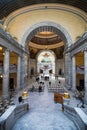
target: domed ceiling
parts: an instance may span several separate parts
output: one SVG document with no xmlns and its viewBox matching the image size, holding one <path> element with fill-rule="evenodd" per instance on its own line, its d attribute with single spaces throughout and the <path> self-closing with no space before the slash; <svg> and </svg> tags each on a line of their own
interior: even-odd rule
<svg viewBox="0 0 87 130">
<path fill-rule="evenodd" d="M 59 43 L 63 42 L 60 36 L 54 33 L 49 31 L 50 32 L 46 31 L 43 31 L 45 32 L 41 32 L 34 36 L 31 40 L 30 45 L 29 43 L 30 47 L 29 45 L 30 56 L 31 58 L 35 58 L 35 57 L 37 54 L 41 49 L 48 50 L 49 49 L 53 51 L 56 55 L 56 56 L 58 59 L 63 58 L 64 46 L 64 42 L 63 44 L 59 45 L 61 44 Z M 40 47 L 39 49 L 38 46 L 42 46 L 42 48 Z M 49 48 L 50 46 L 48 45 L 51 45 L 51 48 Z M 60 47 L 58 46 L 60 45 Z"/>
<path fill-rule="evenodd" d="M 58 43 L 62 41 L 61 37 L 56 34 L 52 33 L 54 32 L 49 32 L 45 31 L 47 32 L 43 31 L 45 32 L 41 32 L 33 37 L 31 40 L 31 42 L 38 44 L 45 45 L 47 45 L 48 42 L 48 45 L 54 44 Z"/>
<path fill-rule="evenodd" d="M 29 28 L 32 27 L 35 23 L 39 23 L 45 20 L 46 21 L 50 21 L 55 22 L 65 28 L 69 33 L 71 37 L 73 42 L 75 42 L 77 37 L 81 36 L 85 30 L 87 25 L 85 18 L 84 20 L 85 14 L 83 17 L 79 15 L 78 15 L 74 12 L 70 11 L 70 9 L 66 9 L 63 7 L 62 6 L 55 9 L 55 5 L 51 6 L 49 5 L 48 9 L 47 11 L 47 6 L 45 5 L 42 6 L 42 4 L 53 3 L 68 5 L 70 5 L 73 11 L 73 7 L 76 7 L 82 10 L 86 15 L 87 9 L 87 0 L 48 0 L 50 1 L 44 0 L 0 0 L 0 21 L 3 25 L 5 30 L 9 32 L 15 40 L 21 44 L 22 42 L 23 37 Z M 47 50 L 48 49 L 53 50 L 51 51 L 55 52 L 56 56 L 58 59 L 63 58 L 64 46 L 64 42 L 62 38 L 58 33 L 54 33 L 54 31 L 49 31 L 45 30 L 37 33 L 32 37 L 30 41 L 26 41 L 29 45 L 30 57 L 32 58 L 36 58 L 37 53 L 43 49 Z M 31 5 L 35 5 L 36 3 L 37 7 L 30 7 L 29 11 L 28 8 Z M 25 42 L 28 36 L 28 34 L 25 40 Z M 41 8 L 40 9 L 40 5 L 41 3 Z M 22 8 L 24 10 L 21 10 Z M 19 12 L 17 12 L 19 10 L 20 8 Z M 27 7 L 25 8 L 22 7 Z M 13 11 L 17 11 L 15 12 Z"/>
<path fill-rule="evenodd" d="M 0 0 L 0 19 L 1 19 L 8 16 L 10 13 L 20 8 L 31 5 L 35 4 L 48 3 L 60 3 L 63 4 L 61 3 L 74 6 L 83 10 L 87 12 L 87 0 L 47 0 L 49 1 L 45 0 Z"/>
</svg>

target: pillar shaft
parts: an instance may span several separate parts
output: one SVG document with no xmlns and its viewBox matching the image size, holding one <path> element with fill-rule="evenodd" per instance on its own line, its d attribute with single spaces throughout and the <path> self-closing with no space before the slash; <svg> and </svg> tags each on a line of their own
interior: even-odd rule
<svg viewBox="0 0 87 130">
<path fill-rule="evenodd" d="M 65 56 L 65 85 L 67 89 L 71 89 L 72 85 L 72 61 L 70 55 L 70 53 L 67 53 Z"/>
<path fill-rule="evenodd" d="M 27 73 L 27 57 L 24 53 L 23 56 L 21 58 L 21 84 L 20 85 L 22 89 L 26 87 L 26 83 Z"/>
<path fill-rule="evenodd" d="M 3 98 L 8 98 L 9 96 L 9 50 L 7 50 L 5 51 L 4 60 L 4 66 L 3 71 L 4 69 L 3 76 Z"/>
<path fill-rule="evenodd" d="M 75 56 L 73 56 L 72 59 L 72 90 L 75 91 L 76 87 L 76 65 L 75 60 Z"/>
<path fill-rule="evenodd" d="M 17 71 L 17 90 L 21 89 L 20 88 L 20 82 L 21 70 L 21 60 L 20 56 L 18 56 L 18 60 Z"/>
</svg>

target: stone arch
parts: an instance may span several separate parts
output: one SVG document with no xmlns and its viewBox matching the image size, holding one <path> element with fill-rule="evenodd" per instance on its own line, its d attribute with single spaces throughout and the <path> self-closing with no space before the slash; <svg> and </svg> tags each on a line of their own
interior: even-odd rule
<svg viewBox="0 0 87 130">
<path fill-rule="evenodd" d="M 43 71 L 44 72 L 46 71 L 47 72 L 46 70 L 43 69 L 45 68 L 43 68 L 45 64 L 46 63 L 46 66 L 47 64 L 48 66 L 51 65 L 50 67 L 52 67 L 47 69 L 48 71 L 49 75 L 50 74 L 49 70 L 52 71 L 53 74 L 55 74 L 56 68 L 56 57 L 55 53 L 51 50 L 41 50 L 37 55 L 36 57 L 37 61 L 37 71 L 39 74 L 40 70 L 40 68 L 41 66 Z M 46 57 L 42 56 L 45 54 L 48 54 L 49 56 L 50 57 Z M 43 63 L 40 61 L 44 60 L 45 62 Z M 52 61 L 48 63 L 48 62 L 47 63 L 46 60 L 49 61 Z M 44 58 L 48 58 L 46 59 Z M 43 73 L 45 74 L 46 74 L 46 73 Z M 42 67 L 42 66 L 43 66 L 43 67 Z"/>
<path fill-rule="evenodd" d="M 40 54 L 45 51 L 49 52 L 53 54 L 56 60 L 56 56 L 55 53 L 51 50 L 40 50 L 36 57 L 36 60 Z"/>
<path fill-rule="evenodd" d="M 72 45 L 72 40 L 70 35 L 65 28 L 58 24 L 54 22 L 50 21 L 45 21 L 35 24 L 29 28 L 28 29 L 23 36 L 23 37 L 21 42 L 23 46 L 27 49 L 29 48 L 27 47 L 29 42 L 35 35 L 36 34 L 42 31 L 50 31 L 55 33 L 61 36 L 62 39 L 64 43 L 65 48 L 65 52 L 63 53 L 66 53 L 67 51 L 67 55 L 65 55 L 65 72 L 66 70 L 65 74 L 66 72 L 65 76 L 66 80 L 65 82 L 67 87 L 70 88 L 72 85 L 72 77 L 69 76 L 72 75 L 72 69 L 71 71 L 72 63 L 71 58 L 69 52 L 68 54 L 67 49 Z M 68 68 L 67 66 L 68 64 Z M 70 78 L 67 78 L 68 77 Z"/>
<path fill-rule="evenodd" d="M 36 34 L 39 32 L 44 31 L 50 31 L 55 33 L 61 36 L 61 37 L 65 44 L 65 46 L 69 47 L 72 43 L 72 40 L 70 35 L 66 30 L 65 28 L 64 28 L 60 25 L 56 23 L 49 21 L 46 21 L 42 22 L 35 24 L 29 28 L 28 29 L 23 36 L 22 41 L 21 42 L 24 47 L 25 47 L 27 46 L 27 42 L 28 44 L 29 42 L 34 36 Z"/>
</svg>

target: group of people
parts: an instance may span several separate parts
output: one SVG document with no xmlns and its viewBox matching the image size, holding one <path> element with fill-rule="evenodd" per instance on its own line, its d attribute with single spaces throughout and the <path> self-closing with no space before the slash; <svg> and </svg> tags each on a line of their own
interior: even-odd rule
<svg viewBox="0 0 87 130">
<path fill-rule="evenodd" d="M 38 88 L 38 91 L 41 92 L 42 92 L 43 88 L 41 84 L 40 84 Z M 32 87 L 32 93 L 35 89 L 34 84 Z"/>
</svg>

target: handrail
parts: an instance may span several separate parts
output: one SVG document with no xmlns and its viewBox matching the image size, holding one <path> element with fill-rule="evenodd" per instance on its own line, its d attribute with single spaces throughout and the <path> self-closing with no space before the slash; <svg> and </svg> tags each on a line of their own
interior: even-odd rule
<svg viewBox="0 0 87 130">
<path fill-rule="evenodd" d="M 76 126 L 77 126 L 78 130 L 87 130 L 87 115 L 80 109 L 82 108 L 72 107 L 68 105 L 64 104 L 64 113 L 67 114 L 68 117 L 73 121 Z"/>
</svg>

